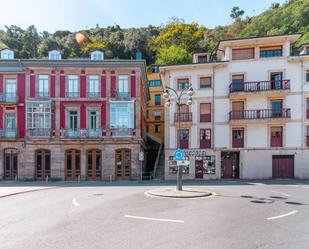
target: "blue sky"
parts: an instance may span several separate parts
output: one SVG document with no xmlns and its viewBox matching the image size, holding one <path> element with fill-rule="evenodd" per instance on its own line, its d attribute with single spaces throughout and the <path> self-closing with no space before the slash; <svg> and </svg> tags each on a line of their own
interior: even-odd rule
<svg viewBox="0 0 309 249">
<path fill-rule="evenodd" d="M 255 13 L 256 15 L 267 9 L 273 1 L 282 3 L 286 0 L 237 0 L 233 1 L 225 0 L 158 0 L 151 1 L 147 0 L 0 0 L 1 6 L 0 23 L 0 27 L 13 24 L 25 28 L 33 23 L 37 27 L 39 31 L 46 30 L 50 32 L 67 29 L 73 31 L 87 28 L 94 27 L 98 24 L 103 27 L 117 23 L 122 27 L 138 27 L 151 25 L 159 25 L 167 21 L 171 17 L 176 16 L 184 19 L 188 22 L 195 21 L 209 28 L 212 28 L 218 25 L 224 25 L 231 22 L 229 15 L 233 6 L 238 6 L 245 11 L 245 15 L 251 16 Z"/>
</svg>

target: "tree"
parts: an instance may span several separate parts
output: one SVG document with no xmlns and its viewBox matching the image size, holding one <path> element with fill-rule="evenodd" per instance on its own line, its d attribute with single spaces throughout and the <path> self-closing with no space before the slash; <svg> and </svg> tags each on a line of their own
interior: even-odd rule
<svg viewBox="0 0 309 249">
<path fill-rule="evenodd" d="M 244 14 L 245 13 L 243 9 L 242 11 L 238 6 L 234 6 L 231 11 L 230 17 L 233 19 L 241 18 Z"/>
<path fill-rule="evenodd" d="M 170 65 L 183 64 L 190 63 L 192 59 L 192 55 L 185 49 L 179 46 L 173 45 L 167 48 L 160 48 L 158 51 L 156 59 L 156 64 L 165 65 Z"/>
</svg>

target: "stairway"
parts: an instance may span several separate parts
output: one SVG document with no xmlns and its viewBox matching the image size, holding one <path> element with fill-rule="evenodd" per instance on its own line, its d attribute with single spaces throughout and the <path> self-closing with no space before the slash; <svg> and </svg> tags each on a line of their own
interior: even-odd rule
<svg viewBox="0 0 309 249">
<path fill-rule="evenodd" d="M 164 148 L 162 148 L 162 150 L 160 154 L 159 161 L 157 167 L 156 173 L 154 177 L 155 179 L 160 180 L 164 180 L 164 176 L 165 164 L 165 155 Z"/>
</svg>

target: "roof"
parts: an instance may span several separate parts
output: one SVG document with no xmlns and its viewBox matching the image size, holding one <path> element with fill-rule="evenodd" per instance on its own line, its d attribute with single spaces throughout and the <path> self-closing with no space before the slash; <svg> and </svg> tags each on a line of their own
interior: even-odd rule
<svg viewBox="0 0 309 249">
<path fill-rule="evenodd" d="M 171 70 L 176 69 L 180 69 L 184 68 L 187 69 L 198 68 L 202 68 L 206 66 L 211 66 L 221 65 L 229 61 L 218 61 L 216 62 L 212 62 L 194 63 L 181 64 L 175 65 L 170 65 L 160 66 L 160 72 L 162 72 Z"/>
<path fill-rule="evenodd" d="M 6 60 L 2 59 L 0 62 L 0 72 L 21 72 L 29 68 L 33 68 L 38 67 L 42 68 L 47 67 L 45 68 L 52 67 L 68 67 L 72 68 L 76 67 L 101 68 L 110 68 L 110 69 L 118 67 L 122 68 L 133 67 L 139 67 L 143 78 L 144 82 L 147 82 L 146 64 L 145 60 L 140 60 L 116 59 L 97 60 L 85 59 L 78 59 L 74 60 L 66 59 L 59 60 L 39 59 L 14 59 Z"/>
<path fill-rule="evenodd" d="M 258 44 L 273 43 L 289 41 L 292 43 L 299 39 L 301 35 L 302 34 L 292 34 L 290 35 L 276 35 L 268 36 L 254 37 L 240 38 L 232 39 L 222 40 L 218 43 L 217 50 L 223 50 L 225 47 L 230 46 L 236 46 L 234 45 L 240 46 L 253 45 Z"/>
</svg>

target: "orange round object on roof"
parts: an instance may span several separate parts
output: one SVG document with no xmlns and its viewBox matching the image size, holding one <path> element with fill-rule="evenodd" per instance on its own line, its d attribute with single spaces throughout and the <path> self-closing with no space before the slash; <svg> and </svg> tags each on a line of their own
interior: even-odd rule
<svg viewBox="0 0 309 249">
<path fill-rule="evenodd" d="M 82 44 L 85 40 L 85 36 L 81 33 L 77 33 L 75 37 L 76 40 L 79 45 Z"/>
</svg>

